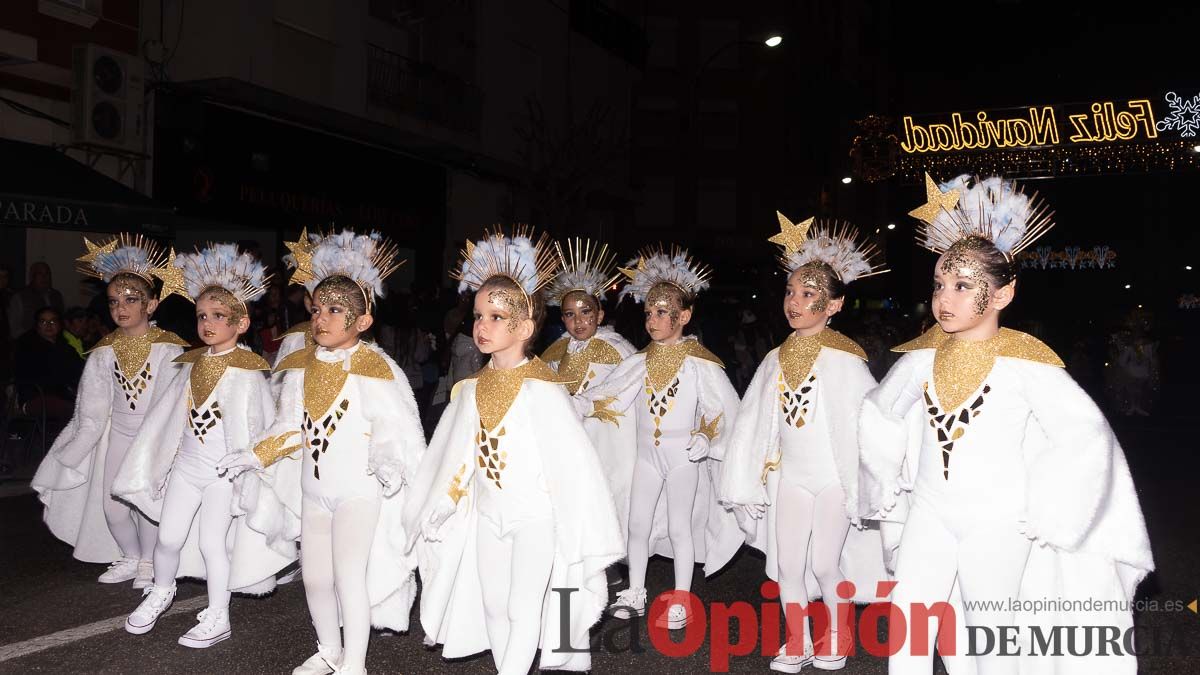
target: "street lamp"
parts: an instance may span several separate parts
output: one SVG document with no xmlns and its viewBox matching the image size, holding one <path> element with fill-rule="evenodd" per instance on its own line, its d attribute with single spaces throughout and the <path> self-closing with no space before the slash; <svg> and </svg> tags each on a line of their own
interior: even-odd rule
<svg viewBox="0 0 1200 675">
<path fill-rule="evenodd" d="M 777 34 L 769 37 L 763 43 L 768 47 L 773 48 L 779 46 L 783 41 L 783 37 Z"/>
</svg>

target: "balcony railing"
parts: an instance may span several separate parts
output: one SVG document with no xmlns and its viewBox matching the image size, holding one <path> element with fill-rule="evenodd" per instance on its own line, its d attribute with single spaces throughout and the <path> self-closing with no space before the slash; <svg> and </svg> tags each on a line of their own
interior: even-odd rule
<svg viewBox="0 0 1200 675">
<path fill-rule="evenodd" d="M 420 118 L 453 130 L 478 135 L 482 110 L 483 96 L 481 90 L 456 76 L 425 63 L 418 62 L 377 46 L 367 44 L 367 96 L 370 104 Z"/>
</svg>

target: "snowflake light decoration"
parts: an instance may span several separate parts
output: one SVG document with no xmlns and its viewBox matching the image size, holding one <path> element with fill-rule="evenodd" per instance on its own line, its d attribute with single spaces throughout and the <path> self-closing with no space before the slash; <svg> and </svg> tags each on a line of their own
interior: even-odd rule
<svg viewBox="0 0 1200 675">
<path fill-rule="evenodd" d="M 1200 126 L 1200 93 L 1195 96 L 1190 100 L 1186 100 L 1172 91 L 1165 94 L 1165 99 L 1172 112 L 1169 115 L 1156 123 L 1156 127 L 1160 131 L 1178 130 L 1182 137 L 1194 137 Z"/>
</svg>

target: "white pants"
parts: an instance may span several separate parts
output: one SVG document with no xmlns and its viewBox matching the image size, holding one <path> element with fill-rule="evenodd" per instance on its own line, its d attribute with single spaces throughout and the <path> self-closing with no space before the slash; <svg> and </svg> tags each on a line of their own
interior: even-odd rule
<svg viewBox="0 0 1200 675">
<path fill-rule="evenodd" d="M 339 615 L 345 639 L 341 665 L 350 670 L 364 668 L 370 633 L 370 602 L 367 589 L 367 567 L 381 507 L 381 498 L 377 497 L 353 497 L 339 501 L 331 512 L 325 501 L 307 497 L 303 499 L 301 519 L 301 561 L 306 598 L 319 643 L 325 647 L 338 648 L 343 646 L 342 634 L 339 630 Z"/>
<path fill-rule="evenodd" d="M 1013 624 L 1013 612 L 1007 612 L 1009 599 L 1017 596 L 1030 548 L 1031 542 L 1018 532 L 1016 521 L 983 523 L 960 517 L 949 509 L 935 509 L 917 499 L 906 522 L 899 549 L 893 603 L 910 617 L 914 602 L 930 606 L 937 602 L 948 602 L 957 579 L 963 603 L 998 601 L 1005 605 L 999 610 L 966 610 L 955 619 L 959 624 L 994 627 Z M 911 620 L 905 646 L 889 659 L 889 675 L 927 675 L 933 671 L 932 657 L 936 627 L 930 626 L 923 656 L 912 655 L 913 650 L 921 646 L 911 644 L 912 624 Z M 1014 675 L 1018 673 L 1018 657 L 993 654 L 978 655 L 974 660 L 979 675 Z M 957 654 L 964 654 L 969 646 L 960 637 L 956 645 Z"/>
<path fill-rule="evenodd" d="M 776 539 L 778 546 L 778 561 L 780 596 L 785 608 L 791 604 L 807 606 L 810 601 L 806 584 L 806 574 L 811 552 L 812 572 L 818 582 L 824 602 L 830 613 L 832 630 L 844 628 L 836 625 L 836 608 L 840 599 L 836 592 L 837 586 L 844 578 L 840 568 L 840 557 L 851 525 L 845 513 L 843 489 L 838 481 L 830 482 L 815 495 L 808 490 L 785 479 L 779 481 L 776 502 Z M 803 635 L 804 645 L 811 642 L 806 625 L 787 625 L 788 633 L 792 637 Z"/>
<path fill-rule="evenodd" d="M 636 461 L 631 486 L 627 547 L 631 588 L 644 588 L 649 554 L 649 545 L 658 501 L 665 483 L 667 496 L 668 533 L 674 555 L 675 589 L 689 592 L 695 563 L 695 550 L 692 533 L 692 515 L 698 484 L 700 463 L 688 461 L 686 452 L 680 450 L 672 466 L 664 473 L 640 454 Z"/>
<path fill-rule="evenodd" d="M 229 530 L 233 520 L 232 511 L 233 487 L 230 479 L 218 477 L 215 468 L 199 461 L 181 458 L 173 468 L 164 500 L 158 533 L 158 541 L 154 550 L 155 586 L 166 587 L 173 585 L 180 562 L 180 554 L 198 514 L 198 538 L 200 551 L 204 561 L 209 603 L 210 608 L 228 608 L 231 593 L 228 588 L 231 562 L 227 543 Z"/>
<path fill-rule="evenodd" d="M 490 521 L 480 517 L 477 528 L 477 557 L 488 638 L 495 664 L 500 675 L 525 675 L 530 669 L 540 642 L 544 604 L 554 560 L 555 550 L 554 521 L 550 518 L 525 522 L 501 536 Z M 558 626 L 550 626 L 546 630 L 558 630 Z"/>
<path fill-rule="evenodd" d="M 119 501 L 112 496 L 113 483 L 136 432 L 126 433 L 115 424 L 109 430 L 107 454 L 105 460 L 103 482 L 103 512 L 109 529 L 124 557 L 143 560 L 152 560 L 157 539 L 157 526 L 124 502 Z"/>
</svg>

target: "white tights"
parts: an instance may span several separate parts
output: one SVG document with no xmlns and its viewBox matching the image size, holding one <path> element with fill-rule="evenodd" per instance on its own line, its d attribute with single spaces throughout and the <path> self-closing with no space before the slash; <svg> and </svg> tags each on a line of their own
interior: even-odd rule
<svg viewBox="0 0 1200 675">
<path fill-rule="evenodd" d="M 837 585 L 844 579 L 840 567 L 840 557 L 851 524 L 845 514 L 843 489 L 838 481 L 832 481 L 814 495 L 805 488 L 785 480 L 779 480 L 776 508 L 776 540 L 778 544 L 778 560 L 780 595 L 785 607 L 790 604 L 807 606 L 810 600 L 805 580 L 810 553 L 813 573 L 819 585 L 823 599 L 832 619 L 836 619 L 836 606 L 841 600 L 836 593 Z M 802 635 L 806 645 L 809 641 L 807 620 L 803 625 L 787 625 L 790 636 Z M 832 622 L 830 628 L 838 629 Z"/>
<path fill-rule="evenodd" d="M 912 603 L 931 604 L 948 600 L 957 579 L 963 602 L 1000 601 L 1007 607 L 1009 598 L 1017 596 L 1030 548 L 1030 541 L 1017 531 L 1017 523 L 989 523 L 971 522 L 945 510 L 937 511 L 918 502 L 913 508 L 905 525 L 899 549 L 893 602 L 907 614 Z M 933 671 L 932 659 L 935 629 L 930 628 L 924 656 L 912 656 L 911 624 L 905 646 L 889 659 L 889 675 L 927 675 Z M 974 660 L 978 675 L 1018 674 L 1018 658 L 993 653 L 976 656 Z M 965 611 L 954 620 L 960 625 L 996 626 L 1013 624 L 1013 613 L 1004 611 Z M 955 645 L 959 655 L 969 647 L 961 636 Z"/>
<path fill-rule="evenodd" d="M 128 449 L 134 438 L 113 427 L 109 433 L 107 454 L 105 459 L 103 493 L 103 512 L 109 529 L 124 557 L 142 560 L 151 560 L 153 555 L 158 534 L 156 526 L 137 511 L 126 504 L 112 497 L 112 487 L 116 476 Z"/>
<path fill-rule="evenodd" d="M 350 498 L 338 503 L 332 513 L 324 503 L 307 497 L 303 500 L 301 531 L 301 563 L 307 602 L 320 645 L 331 648 L 343 647 L 342 635 L 339 631 L 339 610 L 345 637 L 341 665 L 349 670 L 364 669 L 370 633 L 370 604 L 367 588 L 367 566 L 381 506 L 380 498 Z"/>
<path fill-rule="evenodd" d="M 477 554 L 488 638 L 498 675 L 525 675 L 530 669 L 540 642 L 544 604 L 555 556 L 555 536 L 553 519 L 545 519 L 525 523 L 503 536 L 498 536 L 489 522 L 481 517 L 477 528 Z M 554 631 L 558 627 L 546 627 Z"/>
<path fill-rule="evenodd" d="M 649 546 L 656 507 L 664 484 L 666 485 L 667 501 L 668 533 L 673 552 L 676 590 L 689 591 L 695 562 L 695 551 L 692 534 L 692 515 L 698 484 L 700 463 L 685 461 L 670 469 L 665 478 L 646 460 L 640 457 L 636 461 L 631 488 L 628 534 L 628 557 L 631 588 L 644 588 L 649 554 Z"/>
<path fill-rule="evenodd" d="M 227 545 L 228 532 L 233 520 L 231 506 L 233 489 L 230 481 L 224 478 L 204 479 L 192 478 L 182 471 L 177 470 L 172 473 L 164 500 L 158 534 L 158 541 L 154 551 L 154 584 L 163 588 L 173 585 L 179 565 L 181 552 L 198 513 L 198 538 L 200 551 L 204 560 L 209 607 L 220 609 L 228 607 L 231 593 L 228 588 L 231 562 Z"/>
</svg>

